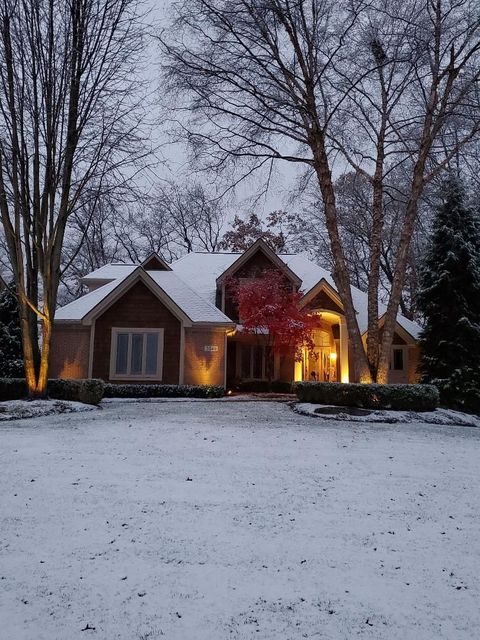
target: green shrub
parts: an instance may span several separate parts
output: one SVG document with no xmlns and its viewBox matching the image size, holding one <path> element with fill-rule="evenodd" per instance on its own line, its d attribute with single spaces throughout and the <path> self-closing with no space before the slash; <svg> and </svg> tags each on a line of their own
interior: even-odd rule
<svg viewBox="0 0 480 640">
<path fill-rule="evenodd" d="M 26 398 L 28 394 L 26 380 L 21 378 L 0 378 L 0 401 L 14 400 Z"/>
<path fill-rule="evenodd" d="M 408 384 L 394 384 L 388 385 L 374 384 L 314 382 L 298 382 L 295 386 L 298 399 L 302 402 L 373 409 L 383 409 L 415 411 L 432 411 L 439 405 L 439 391 L 434 385 Z"/>
<path fill-rule="evenodd" d="M 116 384 L 106 383 L 104 391 L 104 397 L 115 398 L 218 398 L 223 396 L 225 392 L 223 386 L 207 385 L 179 385 L 157 384 Z"/>
<path fill-rule="evenodd" d="M 49 398 L 70 401 L 79 401 L 79 393 L 82 380 L 70 379 L 49 379 L 47 386 L 47 394 Z"/>
<path fill-rule="evenodd" d="M 232 388 L 237 391 L 245 392 L 268 393 L 292 393 L 292 383 L 283 381 L 276 380 L 269 382 L 266 380 L 250 380 L 240 381 L 242 380 L 232 383 Z"/>
<path fill-rule="evenodd" d="M 466 368 L 453 371 L 450 377 L 446 379 L 435 379 L 431 382 L 439 389 L 441 406 L 460 411 L 473 414 L 480 415 L 480 372 L 471 370 L 467 373 L 471 375 L 466 375 Z"/>
<path fill-rule="evenodd" d="M 49 379 L 47 387 L 47 394 L 49 398 L 61 400 L 83 402 L 89 404 L 97 404 L 102 400 L 104 383 L 100 380 L 90 379 L 80 380 L 66 379 Z M 19 399 L 24 399 L 28 397 L 28 391 L 26 380 L 21 378 L 0 378 L 0 401 Z"/>
<path fill-rule="evenodd" d="M 103 381 L 98 379 L 86 379 L 81 381 L 79 392 L 79 401 L 85 404 L 98 405 L 102 399 L 104 395 L 104 388 L 105 386 Z"/>
</svg>

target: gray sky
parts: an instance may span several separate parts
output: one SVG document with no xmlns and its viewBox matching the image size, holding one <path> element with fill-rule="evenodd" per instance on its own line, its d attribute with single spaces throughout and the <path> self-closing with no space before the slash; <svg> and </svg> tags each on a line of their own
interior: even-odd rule
<svg viewBox="0 0 480 640">
<path fill-rule="evenodd" d="M 276 167 L 269 184 L 268 192 L 260 198 L 256 197 L 264 189 L 267 173 L 239 186 L 232 197 L 231 214 L 237 213 L 244 215 L 254 210 L 258 215 L 264 215 L 273 210 L 283 208 L 293 211 L 297 207 L 288 201 L 295 183 L 295 179 L 298 169 L 284 162 Z M 164 163 L 155 170 L 159 178 L 183 180 L 191 176 L 192 172 L 188 162 L 188 153 L 186 147 L 180 144 L 168 144 L 168 136 L 161 122 L 155 129 L 157 138 L 155 142 L 161 145 L 161 157 Z M 152 42 L 149 49 L 148 63 L 144 72 L 146 77 L 154 89 L 161 94 L 161 87 L 159 79 L 159 73 L 160 53 L 156 44 Z M 169 12 L 173 0 L 148 0 L 151 7 L 151 20 L 153 24 L 158 24 L 159 28 L 166 27 L 169 22 Z M 211 180 L 211 176 L 199 174 L 197 180 L 206 184 Z"/>
</svg>

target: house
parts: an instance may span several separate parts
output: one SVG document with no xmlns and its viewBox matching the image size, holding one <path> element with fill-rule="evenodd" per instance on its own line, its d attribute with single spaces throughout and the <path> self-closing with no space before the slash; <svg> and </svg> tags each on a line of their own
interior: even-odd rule
<svg viewBox="0 0 480 640">
<path fill-rule="evenodd" d="M 266 379 L 266 350 L 254 336 L 242 333 L 236 307 L 226 287 L 229 278 L 256 278 L 266 269 L 278 269 L 294 288 L 303 292 L 302 304 L 320 315 L 320 326 L 315 331 L 315 358 L 305 354 L 302 362 L 295 362 L 293 353 L 274 355 L 274 378 L 283 381 L 310 379 L 314 370 L 316 379 L 347 382 L 355 380 L 343 307 L 330 273 L 300 254 L 277 254 L 261 239 L 243 253 L 190 253 L 170 265 L 154 253 L 141 264 L 108 264 L 81 278 L 89 292 L 56 311 L 51 354 L 51 374 L 55 377 L 74 378 L 93 377 L 115 382 L 160 382 L 172 384 L 214 384 L 227 386 L 238 380 Z M 417 343 L 420 327 L 399 314 L 391 357 L 390 382 L 416 382 Z M 360 329 L 365 340 L 367 327 L 367 295 L 352 286 L 352 294 Z"/>
</svg>

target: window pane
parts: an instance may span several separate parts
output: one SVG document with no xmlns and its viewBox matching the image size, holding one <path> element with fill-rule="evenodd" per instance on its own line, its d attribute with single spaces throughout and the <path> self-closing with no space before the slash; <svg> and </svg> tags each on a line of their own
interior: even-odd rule
<svg viewBox="0 0 480 640">
<path fill-rule="evenodd" d="M 403 362 L 403 350 L 401 349 L 394 349 L 393 352 L 394 370 L 403 370 L 404 367 Z"/>
<path fill-rule="evenodd" d="M 157 365 L 158 343 L 158 333 L 149 333 L 145 335 L 147 339 L 146 352 L 146 360 L 145 373 L 148 375 L 155 375 L 157 372 Z"/>
<path fill-rule="evenodd" d="M 250 365 L 251 347 L 246 345 L 241 345 L 241 378 L 250 378 L 251 376 L 250 369 Z"/>
<path fill-rule="evenodd" d="M 253 378 L 260 379 L 262 378 L 263 350 L 262 346 L 254 346 L 253 349 Z"/>
<path fill-rule="evenodd" d="M 274 358 L 272 349 L 266 347 L 265 350 L 265 378 L 268 378 L 269 371 L 273 379 L 274 375 Z"/>
<path fill-rule="evenodd" d="M 115 374 L 126 374 L 127 372 L 128 345 L 129 334 L 125 333 L 117 334 L 116 357 Z"/>
<path fill-rule="evenodd" d="M 133 375 L 138 375 L 142 373 L 143 344 L 144 338 L 144 334 L 138 333 L 133 333 L 132 336 L 131 364 L 130 369 L 130 373 Z"/>
</svg>

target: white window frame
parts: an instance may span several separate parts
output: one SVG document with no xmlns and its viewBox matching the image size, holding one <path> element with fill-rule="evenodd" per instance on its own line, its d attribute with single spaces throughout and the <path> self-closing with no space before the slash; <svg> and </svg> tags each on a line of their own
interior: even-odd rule
<svg viewBox="0 0 480 640">
<path fill-rule="evenodd" d="M 134 328 L 130 327 L 126 328 L 113 327 L 111 335 L 110 368 L 110 373 L 109 378 L 112 380 L 154 380 L 161 381 L 163 374 L 164 328 Z M 158 334 L 157 369 L 155 374 L 145 374 L 147 339 L 143 340 L 142 367 L 142 372 L 138 374 L 124 373 L 126 374 L 116 374 L 116 367 L 118 335 L 124 333 L 129 334 L 127 354 L 127 367 L 130 368 L 131 364 L 132 334 L 147 334 L 151 333 Z"/>
</svg>

